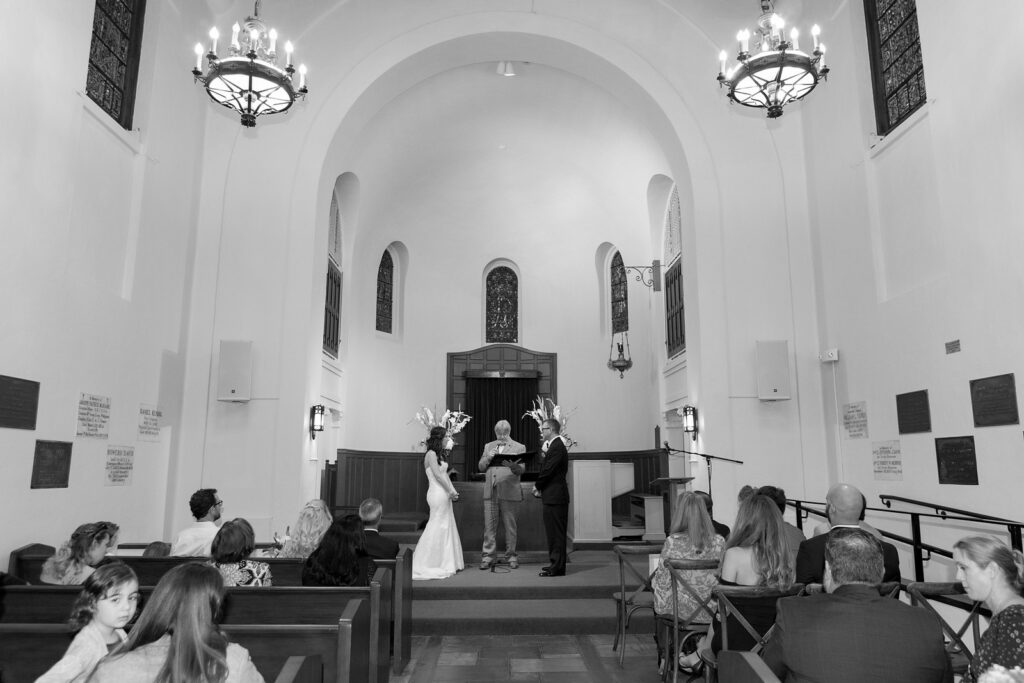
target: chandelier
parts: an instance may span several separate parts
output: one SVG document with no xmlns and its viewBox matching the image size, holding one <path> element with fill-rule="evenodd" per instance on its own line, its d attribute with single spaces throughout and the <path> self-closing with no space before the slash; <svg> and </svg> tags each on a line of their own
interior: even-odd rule
<svg viewBox="0 0 1024 683">
<path fill-rule="evenodd" d="M 727 88 L 727 95 L 732 101 L 745 106 L 766 108 L 768 118 L 779 118 L 785 105 L 803 98 L 815 88 L 820 80 L 827 80 L 828 68 L 825 64 L 825 45 L 819 42 L 820 27 L 812 26 L 813 51 L 810 55 L 799 49 L 799 32 L 794 26 L 786 38 L 784 20 L 774 12 L 772 0 L 760 0 L 762 15 L 754 38 L 757 42 L 755 54 L 750 51 L 751 34 L 749 30 L 741 30 L 736 37 L 739 43 L 737 63 L 727 70 L 727 54 L 724 50 L 719 54 L 720 70 L 717 78 L 721 87 Z"/>
<path fill-rule="evenodd" d="M 308 91 L 306 84 L 306 68 L 304 64 L 298 67 L 299 79 L 298 90 L 294 86 L 293 44 L 289 41 L 284 44 L 285 55 L 282 67 L 278 65 L 278 35 L 275 29 L 268 30 L 259 15 L 261 0 L 256 0 L 253 15 L 246 18 L 244 26 L 234 23 L 226 57 L 218 57 L 217 44 L 220 34 L 215 26 L 210 31 L 211 46 L 206 56 L 209 67 L 205 75 L 202 71 L 203 46 L 200 42 L 195 45 L 196 65 L 192 72 L 196 82 L 202 82 L 212 101 L 240 113 L 243 127 L 254 127 L 258 116 L 286 112 L 298 98 L 304 98 Z"/>
<path fill-rule="evenodd" d="M 618 353 L 618 357 L 613 359 L 613 351 L 616 345 L 613 335 L 609 353 L 609 358 L 607 364 L 608 369 L 619 372 L 620 379 L 624 377 L 624 373 L 633 367 L 633 362 L 629 354 L 628 332 L 624 332 L 620 334 L 620 339 L 617 345 Z"/>
</svg>

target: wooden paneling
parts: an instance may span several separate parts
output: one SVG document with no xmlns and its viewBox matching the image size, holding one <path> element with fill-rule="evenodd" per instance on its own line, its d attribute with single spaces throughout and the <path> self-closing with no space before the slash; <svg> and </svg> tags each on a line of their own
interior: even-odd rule
<svg viewBox="0 0 1024 683">
<path fill-rule="evenodd" d="M 631 462 L 634 467 L 634 493 L 639 493 L 653 495 L 662 495 L 662 490 L 656 486 L 652 486 L 650 482 L 662 476 L 668 476 L 668 465 L 667 452 L 661 449 L 653 449 L 638 451 L 598 452 L 577 453 L 569 452 L 570 460 L 608 460 L 619 463 Z M 612 499 L 612 511 L 614 517 L 629 516 L 630 512 L 629 493 Z"/>
<path fill-rule="evenodd" d="M 346 449 L 338 450 L 334 501 L 329 501 L 336 512 L 355 511 L 363 499 L 374 497 L 381 501 L 385 516 L 413 512 L 428 514 L 429 510 L 426 501 L 427 480 L 423 468 L 423 453 L 361 451 Z"/>
</svg>

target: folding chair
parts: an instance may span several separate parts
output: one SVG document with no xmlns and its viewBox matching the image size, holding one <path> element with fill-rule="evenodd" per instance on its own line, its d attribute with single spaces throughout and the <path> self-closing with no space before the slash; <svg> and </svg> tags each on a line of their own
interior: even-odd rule
<svg viewBox="0 0 1024 683">
<path fill-rule="evenodd" d="M 656 621 L 666 626 L 671 623 L 671 647 L 666 649 L 668 638 L 659 638 L 659 654 L 663 662 L 662 680 L 667 681 L 670 668 L 673 683 L 678 682 L 679 633 L 683 631 L 706 633 L 715 616 L 712 604 L 712 595 L 703 598 L 687 580 L 686 573 L 693 571 L 716 571 L 719 566 L 719 560 L 688 560 L 668 559 L 666 564 L 672 578 L 672 613 L 670 622 L 667 615 L 656 615 Z M 683 616 L 679 615 L 678 602 L 680 588 L 688 593 L 697 602 L 697 607 L 691 614 Z M 708 621 L 695 623 L 695 619 L 706 617 Z M 693 676 L 689 680 L 693 680 L 700 676 Z"/>
<path fill-rule="evenodd" d="M 775 628 L 776 604 L 779 598 L 801 595 L 804 588 L 803 584 L 795 584 L 786 589 L 778 589 L 765 587 L 717 586 L 714 593 L 718 606 L 715 634 L 715 642 L 720 638 L 721 646 L 719 651 L 738 650 L 759 654 Z M 717 642 L 709 649 L 701 650 L 700 655 L 705 664 L 705 681 L 711 683 L 717 678 L 718 656 L 715 650 Z"/>
<path fill-rule="evenodd" d="M 984 612 L 980 603 L 972 601 L 966 595 L 960 582 L 910 582 L 906 589 L 910 596 L 913 604 L 924 608 L 936 615 L 939 619 L 944 633 L 950 640 L 946 650 L 950 656 L 953 672 L 957 675 L 964 675 L 969 667 L 974 654 L 967 646 L 962 637 L 970 626 L 975 644 L 980 641 L 980 617 Z M 930 603 L 931 599 L 963 609 L 967 612 L 964 622 L 957 628 L 953 628 Z"/>
<path fill-rule="evenodd" d="M 622 648 L 619 652 L 619 666 L 623 667 L 625 648 L 625 633 L 632 616 L 637 610 L 648 609 L 654 612 L 654 598 L 651 584 L 653 573 L 639 571 L 630 560 L 631 557 L 661 553 L 662 544 L 655 545 L 617 545 L 613 546 L 619 565 L 620 590 L 612 595 L 616 603 L 617 622 L 613 650 L 617 650 L 621 642 Z M 637 585 L 635 589 L 627 590 L 627 574 L 631 582 L 636 581 Z"/>
</svg>

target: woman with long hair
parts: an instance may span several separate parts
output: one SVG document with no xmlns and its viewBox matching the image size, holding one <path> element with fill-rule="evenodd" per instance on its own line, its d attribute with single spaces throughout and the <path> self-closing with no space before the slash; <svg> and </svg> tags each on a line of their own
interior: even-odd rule
<svg viewBox="0 0 1024 683">
<path fill-rule="evenodd" d="M 224 584 L 219 572 L 209 565 L 193 561 L 173 567 L 159 582 L 127 640 L 100 663 L 89 680 L 104 683 L 192 683 L 200 681 L 207 683 L 260 683 L 264 680 L 253 664 L 246 649 L 228 641 L 216 623 L 224 593 Z"/>
<path fill-rule="evenodd" d="M 318 498 L 306 503 L 294 525 L 286 530 L 287 539 L 276 556 L 282 557 L 307 558 L 317 548 L 333 521 L 333 517 L 326 503 Z"/>
<path fill-rule="evenodd" d="M 763 586 L 781 589 L 788 588 L 794 582 L 795 570 L 789 551 L 789 544 L 779 509 L 772 500 L 762 495 L 754 495 L 741 502 L 734 528 L 725 547 L 720 574 L 723 585 Z"/>
<path fill-rule="evenodd" d="M 363 523 L 358 515 L 350 514 L 342 517 L 331 524 L 319 545 L 307 559 L 302 572 L 302 585 L 307 586 L 345 586 L 368 585 L 373 572 L 373 566 L 365 552 L 364 546 Z"/>
<path fill-rule="evenodd" d="M 444 427 L 434 426 L 430 431 L 426 444 L 424 466 L 428 481 L 427 500 L 430 510 L 428 522 L 418 541 L 413 554 L 412 580 L 443 579 L 453 575 L 465 567 L 461 543 L 453 512 L 452 503 L 458 499 L 458 494 L 448 475 L 447 454 L 455 444 Z"/>
<path fill-rule="evenodd" d="M 725 540 L 715 532 L 705 506 L 700 497 L 685 491 L 678 499 L 671 522 L 671 530 L 662 549 L 660 562 L 652 581 L 655 602 L 654 609 L 657 614 L 672 614 L 672 577 L 666 563 L 670 559 L 701 560 L 720 560 L 725 546 Z M 687 581 L 703 599 L 707 599 L 717 582 L 714 570 L 695 570 L 686 572 Z M 677 589 L 677 606 L 679 615 L 684 618 L 697 610 L 699 603 L 688 591 Z M 693 622 L 710 623 L 711 616 L 702 612 Z"/>
<path fill-rule="evenodd" d="M 960 540 L 953 546 L 953 556 L 957 569 L 956 577 L 962 584 L 968 596 L 973 600 L 983 602 L 992 615 L 988 628 L 982 636 L 969 670 L 963 681 L 971 683 L 995 664 L 1011 669 L 1024 666 L 1024 570 L 1024 555 L 998 539 L 986 536 L 970 536 Z"/>
<path fill-rule="evenodd" d="M 76 528 L 70 539 L 61 546 L 53 556 L 47 559 L 42 568 L 40 580 L 44 583 L 63 585 L 73 585 L 82 584 L 104 558 L 109 549 L 116 546 L 119 526 L 111 522 L 101 521 L 83 524 Z"/>
</svg>

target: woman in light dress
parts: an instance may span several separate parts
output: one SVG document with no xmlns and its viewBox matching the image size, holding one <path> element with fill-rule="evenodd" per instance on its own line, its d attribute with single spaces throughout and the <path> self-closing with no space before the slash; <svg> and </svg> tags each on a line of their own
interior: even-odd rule
<svg viewBox="0 0 1024 683">
<path fill-rule="evenodd" d="M 430 509 L 429 520 L 417 544 L 413 555 L 412 570 L 412 580 L 444 579 L 465 568 L 460 537 L 456 526 L 452 504 L 459 496 L 448 475 L 448 464 L 446 456 L 454 444 L 444 427 L 433 427 L 427 440 L 424 464 L 428 481 L 427 501 Z"/>
<path fill-rule="evenodd" d="M 111 548 L 116 548 L 119 525 L 105 521 L 83 524 L 76 528 L 70 539 L 59 548 L 55 555 L 46 560 L 41 571 L 41 583 L 63 585 L 82 585 Z"/>
</svg>

